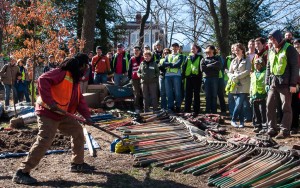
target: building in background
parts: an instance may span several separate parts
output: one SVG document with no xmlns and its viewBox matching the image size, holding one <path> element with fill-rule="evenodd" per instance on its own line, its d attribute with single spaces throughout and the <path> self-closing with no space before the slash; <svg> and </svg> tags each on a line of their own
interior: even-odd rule
<svg viewBox="0 0 300 188">
<path fill-rule="evenodd" d="M 125 35 L 123 39 L 124 43 L 126 49 L 131 51 L 134 46 L 138 45 L 139 41 L 140 23 L 141 23 L 142 17 L 141 12 L 137 12 L 136 16 L 135 21 L 128 21 L 124 27 L 125 31 Z M 147 21 L 145 24 L 144 35 L 144 46 L 149 44 L 151 51 L 152 49 L 152 45 L 157 41 L 164 41 L 164 32 L 162 28 L 161 28 L 159 24 L 153 23 L 151 21 Z M 151 36 L 152 33 L 152 38 Z"/>
</svg>

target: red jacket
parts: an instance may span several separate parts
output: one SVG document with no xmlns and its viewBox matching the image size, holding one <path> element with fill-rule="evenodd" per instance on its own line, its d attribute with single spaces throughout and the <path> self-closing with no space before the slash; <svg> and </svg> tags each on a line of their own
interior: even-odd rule
<svg viewBox="0 0 300 188">
<path fill-rule="evenodd" d="M 55 102 L 51 94 L 51 86 L 59 83 L 63 81 L 65 77 L 66 73 L 67 72 L 60 69 L 55 69 L 41 75 L 38 80 L 38 90 L 43 102 L 44 102 L 49 105 L 53 104 Z M 87 105 L 82 94 L 78 94 L 78 84 L 74 84 L 73 86 L 71 98 L 69 106 L 71 108 L 72 105 L 76 105 L 78 102 L 77 110 L 84 118 L 88 118 L 90 117 L 90 113 Z M 64 118 L 64 116 L 58 114 L 47 109 L 36 103 L 35 110 L 38 115 L 45 116 L 54 120 L 60 120 Z M 79 100 L 78 96 L 80 96 Z"/>
</svg>

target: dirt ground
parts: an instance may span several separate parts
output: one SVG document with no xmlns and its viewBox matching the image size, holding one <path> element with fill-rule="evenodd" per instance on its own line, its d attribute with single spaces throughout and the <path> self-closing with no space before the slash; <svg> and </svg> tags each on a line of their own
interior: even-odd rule
<svg viewBox="0 0 300 188">
<path fill-rule="evenodd" d="M 100 144 L 101 149 L 97 151 L 97 157 L 90 157 L 87 151 L 85 151 L 85 159 L 87 163 L 96 167 L 96 169 L 93 173 L 87 174 L 82 173 L 78 174 L 69 172 L 71 153 L 55 154 L 45 156 L 37 167 L 32 171 L 31 175 L 38 179 L 39 183 L 34 186 L 42 187 L 155 187 L 198 187 L 205 188 L 206 186 L 208 176 L 214 172 L 209 172 L 203 175 L 196 177 L 190 175 L 186 175 L 165 171 L 160 168 L 153 167 L 139 168 L 132 167 L 133 162 L 132 157 L 128 154 L 117 154 L 109 152 L 110 144 L 114 138 L 92 127 L 88 127 L 89 132 L 91 132 L 96 141 Z M 11 179 L 20 163 L 25 157 L 20 158 L 0 159 L 0 181 L 1 187 L 28 187 L 23 185 L 22 186 L 11 183 Z M 19 135 L 28 136 L 28 141 L 15 148 L 26 150 L 30 141 L 34 141 L 36 130 L 31 131 L 23 130 L 13 131 L 14 138 Z M 236 133 L 251 135 L 253 135 L 249 122 L 246 127 L 241 129 L 231 128 L 228 119 L 224 125 L 230 133 L 228 137 Z M 63 136 L 58 134 L 56 140 L 65 140 L 61 143 L 54 142 L 51 149 L 68 149 L 70 145 L 68 139 Z M 287 145 L 300 144 L 299 135 L 280 141 L 276 140 L 280 144 Z M 10 150 L 1 147 L 1 152 Z M 22 141 L 13 141 L 9 141 L 15 144 L 15 142 L 23 143 Z M 0 138 L 5 138 L 9 139 L 1 134 Z M 61 145 L 65 145 L 65 148 L 61 148 Z"/>
<path fill-rule="evenodd" d="M 40 187 L 120 187 L 155 187 L 159 188 L 172 187 L 188 188 L 195 187 L 206 188 L 207 178 L 213 173 L 212 171 L 200 176 L 185 175 L 180 173 L 176 173 L 165 171 L 160 168 L 155 167 L 137 168 L 132 167 L 133 163 L 133 157 L 129 154 L 116 154 L 110 152 L 110 143 L 115 139 L 93 127 L 87 127 L 88 130 L 99 144 L 101 148 L 97 150 L 97 156 L 93 157 L 89 156 L 88 151 L 85 151 L 85 161 L 89 164 L 96 167 L 96 170 L 92 173 L 85 174 L 81 173 L 73 173 L 69 172 L 71 153 L 55 154 L 45 156 L 34 170 L 32 170 L 31 175 L 39 180 L 35 186 Z M 31 145 L 34 141 L 37 130 L 31 128 L 30 130 L 26 129 L 8 132 L 0 132 L 0 153 L 5 152 L 19 152 L 28 151 Z M 25 157 L 18 158 L 0 159 L 0 187 L 30 187 L 28 186 L 13 184 L 11 181 L 13 175 L 21 162 Z M 229 131 L 227 138 L 237 133 L 255 136 L 252 130 L 251 123 L 246 123 L 245 128 L 235 128 L 231 127 L 227 119 L 223 125 Z M 50 149 L 70 149 L 70 138 L 62 135 L 58 134 L 53 144 Z M 290 146 L 294 144 L 300 144 L 299 134 L 290 138 L 282 140 L 276 140 L 278 144 Z"/>
</svg>

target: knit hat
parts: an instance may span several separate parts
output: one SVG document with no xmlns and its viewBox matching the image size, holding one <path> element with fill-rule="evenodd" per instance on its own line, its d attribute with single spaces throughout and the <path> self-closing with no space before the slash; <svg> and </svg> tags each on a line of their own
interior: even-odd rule
<svg viewBox="0 0 300 188">
<path fill-rule="evenodd" d="M 281 31 L 279 30 L 273 29 L 275 30 L 273 30 L 269 33 L 268 38 L 273 37 L 279 44 L 283 39 L 283 37 Z"/>
</svg>

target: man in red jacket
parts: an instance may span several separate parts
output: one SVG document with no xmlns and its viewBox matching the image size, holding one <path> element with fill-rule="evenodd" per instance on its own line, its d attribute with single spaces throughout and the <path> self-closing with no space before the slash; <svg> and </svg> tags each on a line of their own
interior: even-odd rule
<svg viewBox="0 0 300 188">
<path fill-rule="evenodd" d="M 80 91 L 79 81 L 88 63 L 88 56 L 85 54 L 79 54 L 72 58 L 66 59 L 63 63 L 59 65 L 59 69 L 55 69 L 41 75 L 38 80 L 38 88 L 40 96 L 38 97 L 35 109 L 37 116 L 39 131 L 36 142 L 32 146 L 26 159 L 21 164 L 12 180 L 13 182 L 21 184 L 32 184 L 37 182 L 37 180 L 29 175 L 31 170 L 36 167 L 50 146 L 55 136 L 57 129 L 64 134 L 71 136 L 72 148 L 72 160 L 70 171 L 73 172 L 82 172 L 91 168 L 84 161 L 84 139 L 83 130 L 80 124 L 74 119 L 65 115 L 66 111 L 73 114 L 77 111 L 85 118 L 88 123 L 92 123 L 92 121 L 88 107 Z"/>
</svg>

